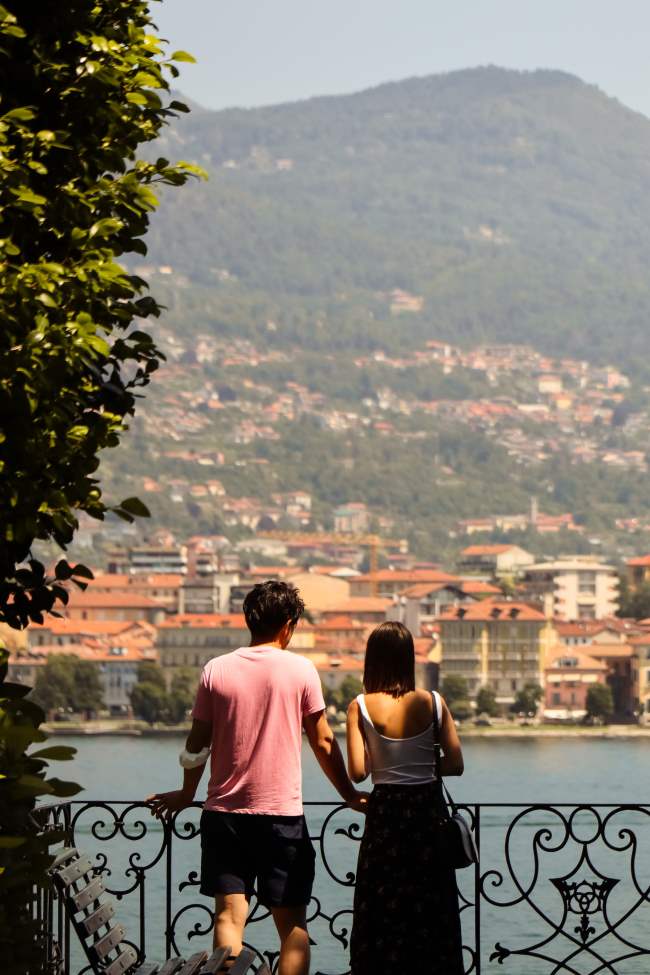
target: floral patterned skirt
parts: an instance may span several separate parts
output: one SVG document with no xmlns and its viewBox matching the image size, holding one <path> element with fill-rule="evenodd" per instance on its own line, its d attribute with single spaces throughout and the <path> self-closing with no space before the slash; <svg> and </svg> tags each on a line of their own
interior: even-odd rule
<svg viewBox="0 0 650 975">
<path fill-rule="evenodd" d="M 436 851 L 436 819 L 446 811 L 436 783 L 404 786 L 376 785 L 369 800 L 365 829 L 359 854 L 351 942 L 351 975 L 381 975 L 406 971 L 411 975 L 463 975 L 462 941 L 455 871 L 440 863 Z"/>
</svg>

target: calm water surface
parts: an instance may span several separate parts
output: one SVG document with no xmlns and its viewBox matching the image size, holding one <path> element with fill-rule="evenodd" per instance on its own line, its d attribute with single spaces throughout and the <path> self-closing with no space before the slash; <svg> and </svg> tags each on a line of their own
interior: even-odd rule
<svg viewBox="0 0 650 975">
<path fill-rule="evenodd" d="M 650 946 L 650 815 L 637 812 L 618 813 L 604 829 L 606 841 L 589 842 L 600 829 L 593 813 L 581 812 L 567 828 L 570 809 L 553 814 L 538 811 L 524 814 L 507 836 L 510 825 L 521 811 L 511 807 L 481 809 L 481 875 L 493 870 L 481 907 L 481 972 L 527 975 L 608 973 L 612 975 L 650 975 L 650 956 L 635 959 L 636 945 Z M 506 739 L 468 739 L 464 746 L 466 774 L 451 783 L 455 800 L 467 803 L 650 804 L 650 740 Z M 124 737 L 57 738 L 55 742 L 74 745 L 79 751 L 74 764 L 57 766 L 56 774 L 84 785 L 82 801 L 141 800 L 152 792 L 178 788 L 182 777 L 177 758 L 182 739 Z M 115 831 L 113 818 L 101 807 L 80 813 L 76 834 L 77 847 L 107 857 L 110 887 L 125 891 L 134 881 L 132 866 L 146 865 L 157 858 L 162 837 L 160 826 L 137 810 L 126 816 L 125 836 Z M 209 945 L 210 902 L 198 893 L 196 885 L 200 849 L 198 839 L 190 837 L 199 816 L 191 811 L 179 825 L 170 862 L 177 950 L 182 953 Z M 325 918 L 315 918 L 310 929 L 315 942 L 312 970 L 334 975 L 347 971 L 346 933 L 350 925 L 351 888 L 337 884 L 320 860 L 315 889 Z M 166 862 L 164 856 L 147 874 L 145 910 L 134 893 L 123 898 L 117 913 L 136 941 L 142 916 L 146 922 L 147 957 L 159 960 L 164 952 Z M 330 871 L 341 881 L 355 868 L 359 834 L 358 818 L 344 809 L 327 825 L 323 849 Z M 573 940 L 555 935 L 544 916 L 561 926 L 564 901 L 554 880 L 601 882 L 603 876 L 617 880 L 605 898 L 569 902 L 570 914 L 563 926 Z M 336 803 L 336 796 L 307 746 L 303 754 L 304 800 Z M 249 941 L 262 950 L 275 950 L 276 943 L 270 923 L 263 919 L 249 927 Z M 488 959 L 497 942 L 515 950 L 537 945 L 536 956 L 512 955 L 501 964 Z M 330 807 L 318 805 L 307 810 L 312 835 L 319 834 Z M 590 950 L 581 950 L 579 907 L 594 930 Z M 470 870 L 458 873 L 461 893 L 474 904 L 474 877 Z M 465 943 L 474 945 L 474 908 L 463 912 Z M 605 918 L 615 925 L 618 937 L 605 936 Z M 636 866 L 639 896 L 630 880 L 632 857 Z M 528 890 L 537 870 L 537 882 L 522 904 L 520 892 Z"/>
</svg>

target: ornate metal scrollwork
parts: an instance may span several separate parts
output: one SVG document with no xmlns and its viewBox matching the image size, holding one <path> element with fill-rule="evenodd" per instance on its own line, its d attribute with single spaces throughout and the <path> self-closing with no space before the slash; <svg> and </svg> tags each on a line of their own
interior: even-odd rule
<svg viewBox="0 0 650 975">
<path fill-rule="evenodd" d="M 518 975 L 625 975 L 650 968 L 650 806 L 558 806 L 538 804 L 525 806 L 469 805 L 464 807 L 481 848 L 481 867 L 458 872 L 466 975 L 491 972 L 499 966 Z M 48 823 L 67 826 L 77 847 L 91 855 L 111 894 L 121 899 L 120 916 L 140 957 L 158 960 L 176 953 L 189 953 L 208 943 L 214 918 L 212 902 L 199 896 L 199 804 L 162 823 L 151 818 L 144 802 L 74 802 L 51 808 Z M 306 803 L 306 812 L 318 858 L 315 889 L 308 913 L 318 975 L 346 974 L 358 845 L 362 835 L 362 822 L 345 807 L 326 803 Z M 277 970 L 277 948 L 268 910 L 253 898 L 246 941 L 273 970 Z"/>
</svg>

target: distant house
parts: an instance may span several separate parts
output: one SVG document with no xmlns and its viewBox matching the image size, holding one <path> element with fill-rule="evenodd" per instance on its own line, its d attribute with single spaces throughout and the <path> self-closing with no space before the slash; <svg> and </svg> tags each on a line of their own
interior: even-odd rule
<svg viewBox="0 0 650 975">
<path fill-rule="evenodd" d="M 488 578 L 502 576 L 512 576 L 520 572 L 526 567 L 533 564 L 535 560 L 534 555 L 518 546 L 507 544 L 492 544 L 480 545 L 470 545 L 462 551 L 458 565 L 459 571 L 482 576 Z"/>
<path fill-rule="evenodd" d="M 368 530 L 369 522 L 369 513 L 366 505 L 362 502 L 351 502 L 344 505 L 341 505 L 334 510 L 334 531 L 338 533 L 362 533 Z"/>
<path fill-rule="evenodd" d="M 583 650 L 559 646 L 550 651 L 545 670 L 545 701 L 544 718 L 550 720 L 580 720 L 585 716 L 587 695 L 589 687 L 597 683 L 605 685 L 608 669 L 606 663 L 589 655 Z"/>
</svg>

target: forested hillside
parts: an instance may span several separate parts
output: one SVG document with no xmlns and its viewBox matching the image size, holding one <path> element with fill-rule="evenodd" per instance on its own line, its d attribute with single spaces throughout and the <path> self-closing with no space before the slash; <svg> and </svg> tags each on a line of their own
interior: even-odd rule
<svg viewBox="0 0 650 975">
<path fill-rule="evenodd" d="M 199 162 L 209 171 L 210 181 L 167 199 L 150 236 L 150 264 L 174 269 L 157 283 L 170 307 L 168 320 L 184 337 L 197 328 L 219 334 L 255 337 L 273 330 L 273 343 L 332 350 L 378 346 L 393 350 L 444 337 L 468 345 L 483 341 L 530 342 L 545 352 L 614 362 L 645 379 L 650 289 L 650 121 L 570 75 L 548 71 L 525 73 L 486 68 L 383 85 L 361 93 L 254 110 L 196 111 L 169 130 L 158 152 Z M 423 299 L 420 310 L 391 315 L 389 293 L 396 288 Z"/>
</svg>

